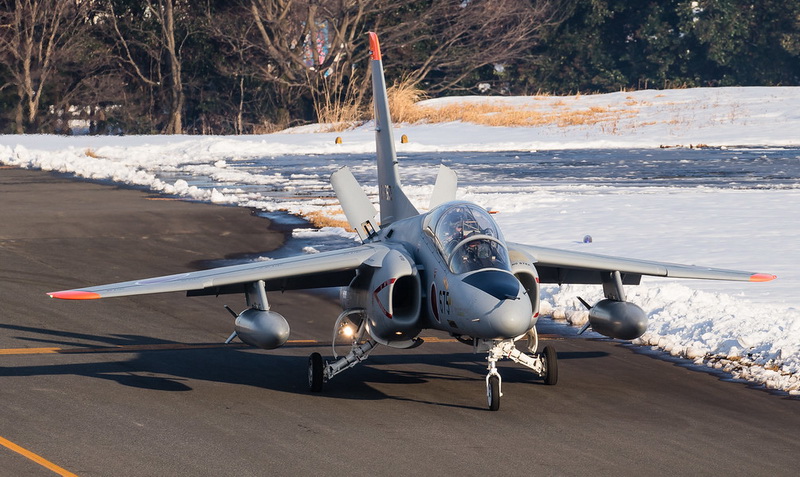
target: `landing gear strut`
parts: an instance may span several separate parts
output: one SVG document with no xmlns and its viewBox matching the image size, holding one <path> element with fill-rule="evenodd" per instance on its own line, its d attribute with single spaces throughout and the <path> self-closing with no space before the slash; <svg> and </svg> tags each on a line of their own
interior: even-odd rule
<svg viewBox="0 0 800 477">
<path fill-rule="evenodd" d="M 488 355 L 488 372 L 486 378 L 488 409 L 492 411 L 499 410 L 502 393 L 502 380 L 496 366 L 497 361 L 504 358 L 508 358 L 531 369 L 540 377 L 544 379 L 544 383 L 548 385 L 555 385 L 558 379 L 557 354 L 554 348 L 549 345 L 545 347 L 542 353 L 536 353 L 536 345 L 528 347 L 533 355 L 526 354 L 518 350 L 513 339 L 488 341 L 489 346 Z M 537 339 L 534 332 L 533 339 Z"/>
<path fill-rule="evenodd" d="M 366 342 L 359 345 L 354 344 L 352 350 L 344 356 L 331 363 L 327 363 L 323 362 L 322 357 L 319 353 L 312 353 L 308 358 L 308 389 L 313 392 L 317 393 L 322 391 L 322 385 L 332 378 L 346 369 L 349 369 L 366 359 L 371 351 L 379 344 L 372 340 L 367 340 Z"/>
<path fill-rule="evenodd" d="M 324 362 L 320 354 L 315 352 L 310 355 L 309 359 L 308 372 L 309 390 L 313 392 L 321 392 L 323 384 L 339 373 L 354 366 L 367 358 L 369 354 L 377 345 L 375 341 L 371 339 L 361 344 L 354 344 L 351 351 L 346 355 L 330 363 Z"/>
<path fill-rule="evenodd" d="M 354 366 L 367 358 L 370 352 L 379 344 L 371 338 L 361 342 L 366 333 L 366 321 L 362 319 L 357 326 L 357 331 L 346 334 L 351 338 L 351 351 L 345 356 L 339 357 L 336 351 L 336 342 L 338 334 L 347 324 L 348 328 L 354 322 L 348 321 L 350 316 L 362 315 L 365 311 L 361 308 L 345 309 L 338 317 L 335 324 L 332 345 L 334 361 L 330 362 L 325 362 L 320 354 L 315 352 L 309 356 L 308 369 L 308 375 L 309 391 L 314 392 L 321 392 L 323 384 L 339 373 Z"/>
</svg>

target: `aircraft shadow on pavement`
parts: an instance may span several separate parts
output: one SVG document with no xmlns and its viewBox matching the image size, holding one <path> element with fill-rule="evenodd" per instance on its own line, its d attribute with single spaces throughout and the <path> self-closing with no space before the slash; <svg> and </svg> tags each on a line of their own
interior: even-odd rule
<svg viewBox="0 0 800 477">
<path fill-rule="evenodd" d="M 71 375 L 112 381 L 122 385 L 142 389 L 172 392 L 193 391 L 192 382 L 197 380 L 260 388 L 283 393 L 307 394 L 307 354 L 297 354 L 297 350 L 312 347 L 304 344 L 290 344 L 273 351 L 264 351 L 237 345 L 227 346 L 220 344 L 187 344 L 139 335 L 123 335 L 101 336 L 4 324 L 0 324 L 0 329 L 17 331 L 25 334 L 14 339 L 62 348 L 57 352 L 48 355 L 47 364 L 27 365 L 23 363 L 32 355 L 0 356 L 0 377 L 13 377 Z M 441 393 L 442 399 L 437 402 L 413 397 L 419 394 L 412 386 L 438 381 L 448 387 L 460 382 L 468 383 L 469 387 L 482 386 L 486 372 L 485 355 L 469 352 L 399 352 L 394 350 L 382 355 L 379 347 L 369 359 L 326 384 L 321 399 L 378 400 L 391 399 L 457 407 L 473 407 L 446 403 L 447 393 Z M 505 361 L 500 368 L 505 383 L 521 383 L 542 384 L 541 380 L 528 370 Z M 603 352 L 568 352 L 559 352 L 559 360 L 587 359 L 605 356 Z M 390 395 L 376 388 L 386 384 L 405 384 L 402 394 Z M 330 359 L 330 348 L 319 345 L 312 346 Z"/>
<path fill-rule="evenodd" d="M 48 345 L 55 346 L 86 347 L 129 346 L 171 343 L 177 343 L 158 338 L 139 335 L 126 335 L 122 334 L 108 335 L 99 335 L 33 327 L 0 323 L 0 329 L 8 330 L 23 333 L 23 335 L 12 337 L 17 341 L 37 343 L 43 346 Z"/>
</svg>

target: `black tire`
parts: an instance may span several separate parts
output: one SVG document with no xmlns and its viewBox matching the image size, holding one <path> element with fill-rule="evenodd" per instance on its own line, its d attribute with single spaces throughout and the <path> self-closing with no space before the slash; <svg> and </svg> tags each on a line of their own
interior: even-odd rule
<svg viewBox="0 0 800 477">
<path fill-rule="evenodd" d="M 487 393 L 488 409 L 491 411 L 495 411 L 499 410 L 500 404 L 500 382 L 499 377 L 495 375 L 491 375 L 488 379 L 487 384 Z"/>
<path fill-rule="evenodd" d="M 553 346 L 547 345 L 543 351 L 545 367 L 544 382 L 547 385 L 553 385 L 557 384 L 558 378 L 558 371 L 557 354 Z"/>
<path fill-rule="evenodd" d="M 308 376 L 309 390 L 312 392 L 321 392 L 323 387 L 324 365 L 322 357 L 320 354 L 315 352 L 309 356 L 308 365 Z"/>
</svg>

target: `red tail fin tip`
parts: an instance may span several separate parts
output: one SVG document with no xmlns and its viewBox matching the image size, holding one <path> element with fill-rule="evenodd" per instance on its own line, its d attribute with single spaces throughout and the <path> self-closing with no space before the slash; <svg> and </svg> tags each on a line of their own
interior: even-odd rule
<svg viewBox="0 0 800 477">
<path fill-rule="evenodd" d="M 376 33 L 372 32 L 368 32 L 372 60 L 376 60 L 380 61 L 382 59 L 381 56 L 379 41 Z"/>
</svg>

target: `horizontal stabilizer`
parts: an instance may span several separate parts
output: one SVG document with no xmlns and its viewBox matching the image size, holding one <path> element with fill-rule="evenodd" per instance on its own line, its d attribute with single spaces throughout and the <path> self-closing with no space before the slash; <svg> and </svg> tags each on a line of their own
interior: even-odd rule
<svg viewBox="0 0 800 477">
<path fill-rule="evenodd" d="M 363 241 L 379 230 L 375 222 L 375 218 L 378 212 L 351 172 L 348 167 L 343 167 L 331 175 L 331 183 L 350 225 L 358 234 L 362 241 Z"/>
<path fill-rule="evenodd" d="M 429 209 L 432 209 L 437 206 L 456 199 L 457 185 L 457 176 L 453 170 L 442 164 L 439 169 L 432 196 L 431 196 Z"/>
</svg>

